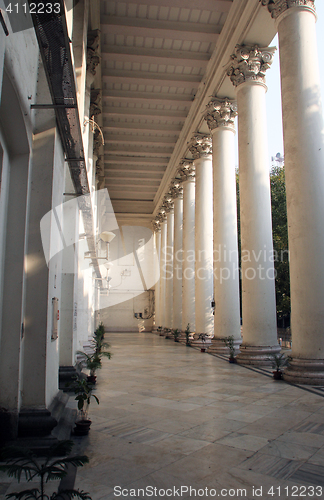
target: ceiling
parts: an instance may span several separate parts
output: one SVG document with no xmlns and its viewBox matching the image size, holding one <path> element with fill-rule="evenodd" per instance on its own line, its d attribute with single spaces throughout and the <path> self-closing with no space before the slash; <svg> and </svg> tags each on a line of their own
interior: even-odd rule
<svg viewBox="0 0 324 500">
<path fill-rule="evenodd" d="M 195 99 L 204 83 L 208 63 L 215 52 L 224 24 L 232 6 L 232 0 L 134 0 L 112 1 L 101 1 L 101 55 L 103 131 L 105 139 L 104 162 L 106 185 L 116 214 L 150 217 L 160 200 L 159 191 L 166 182 L 175 151 L 180 144 L 179 139 L 184 132 Z"/>
</svg>

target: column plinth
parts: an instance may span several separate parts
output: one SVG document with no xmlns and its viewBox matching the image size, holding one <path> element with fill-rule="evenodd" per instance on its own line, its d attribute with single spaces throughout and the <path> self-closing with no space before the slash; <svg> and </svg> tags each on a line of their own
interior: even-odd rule
<svg viewBox="0 0 324 500">
<path fill-rule="evenodd" d="M 282 1 L 281 10 L 278 0 L 271 3 L 263 0 L 261 4 L 266 5 L 277 23 L 279 39 L 282 101 L 283 129 L 285 152 L 285 166 L 290 264 L 292 359 L 284 374 L 284 380 L 301 384 L 324 385 L 324 338 L 323 334 L 324 312 L 324 233 L 323 224 L 324 202 L 324 161 L 323 120 L 320 91 L 319 65 L 318 61 L 315 22 L 316 18 L 314 1 L 308 0 Z"/>
<path fill-rule="evenodd" d="M 269 168 L 267 141 L 265 91 L 265 72 L 270 67 L 275 48 L 260 48 L 256 46 L 237 46 L 228 74 L 236 88 L 238 113 L 239 156 L 240 207 L 241 237 L 243 341 L 240 354 L 236 357 L 239 363 L 260 365 L 271 364 L 271 355 L 281 351 L 277 339 L 276 312 L 271 212 Z"/>
</svg>

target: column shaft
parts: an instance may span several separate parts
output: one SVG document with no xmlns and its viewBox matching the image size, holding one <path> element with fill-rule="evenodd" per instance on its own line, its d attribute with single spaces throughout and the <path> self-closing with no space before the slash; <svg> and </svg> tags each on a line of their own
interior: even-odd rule
<svg viewBox="0 0 324 500">
<path fill-rule="evenodd" d="M 267 145 L 265 92 L 266 86 L 261 82 L 248 81 L 238 86 L 237 91 L 240 177 L 240 199 L 242 283 L 243 342 L 238 358 L 241 362 L 257 364 L 269 363 L 269 354 L 279 351 L 276 330 L 276 313 L 272 234 L 269 168 Z"/>
<path fill-rule="evenodd" d="M 174 201 L 174 243 L 173 276 L 173 328 L 180 331 L 182 328 L 182 279 L 183 239 L 183 196 L 179 195 Z"/>
<path fill-rule="evenodd" d="M 284 141 L 285 149 L 285 164 L 290 262 L 291 304 L 292 353 L 293 360 L 285 375 L 285 379 L 297 383 L 324 384 L 324 337 L 322 333 L 324 320 L 324 233 L 323 224 L 324 202 L 324 158 L 323 119 L 320 94 L 320 85 L 314 12 L 309 7 L 300 7 L 288 10 L 278 18 L 278 29 L 279 37 Z"/>
<path fill-rule="evenodd" d="M 161 225 L 161 248 L 160 271 L 160 279 L 161 283 L 160 288 L 160 325 L 164 327 L 166 326 L 165 320 L 166 320 L 165 316 L 166 304 L 166 269 L 167 235 L 167 224 L 164 220 Z"/>
<path fill-rule="evenodd" d="M 214 333 L 214 324 L 211 303 L 213 296 L 213 188 L 212 155 L 207 155 L 195 160 L 196 173 L 195 216 L 195 249 L 196 257 L 195 280 L 195 310 L 196 332 L 198 334 L 202 333 L 212 337 Z"/>
<path fill-rule="evenodd" d="M 172 208 L 167 215 L 167 237 L 166 260 L 166 288 L 165 311 L 165 327 L 172 329 L 173 300 L 173 253 L 174 231 L 174 213 Z"/>
<path fill-rule="evenodd" d="M 219 126 L 212 131 L 213 147 L 213 174 L 214 196 L 214 294 L 215 306 L 213 347 L 216 352 L 226 349 L 221 339 L 232 335 L 237 342 L 241 343 L 240 315 L 239 278 L 237 219 L 235 164 L 234 152 L 235 148 L 234 141 L 235 131 L 233 127 Z"/>
<path fill-rule="evenodd" d="M 160 273 L 161 251 L 161 232 L 160 230 L 155 232 L 155 236 L 156 250 L 158 263 L 157 276 L 157 280 L 155 286 L 155 329 L 163 324 L 161 322 L 160 297 L 160 290 L 161 286 Z"/>
<path fill-rule="evenodd" d="M 182 308 L 183 312 L 182 319 L 182 329 L 184 332 L 188 324 L 192 333 L 195 329 L 195 183 L 194 179 L 188 179 L 183 184 L 183 255 L 182 286 L 183 293 L 182 298 Z"/>
</svg>

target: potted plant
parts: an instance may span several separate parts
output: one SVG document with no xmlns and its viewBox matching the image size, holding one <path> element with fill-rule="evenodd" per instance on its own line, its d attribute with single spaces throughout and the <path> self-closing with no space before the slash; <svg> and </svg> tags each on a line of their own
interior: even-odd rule
<svg viewBox="0 0 324 500">
<path fill-rule="evenodd" d="M 206 334 L 202 333 L 200 335 L 199 333 L 198 340 L 202 341 L 201 342 L 201 352 L 206 352 L 206 336 L 207 338 Z"/>
<path fill-rule="evenodd" d="M 163 328 L 164 327 L 160 326 L 157 328 L 157 332 L 158 332 L 160 336 L 163 336 Z"/>
<path fill-rule="evenodd" d="M 190 324 L 188 323 L 185 331 L 186 339 L 186 344 L 187 346 L 191 346 L 190 335 L 191 331 L 190 333 Z"/>
<path fill-rule="evenodd" d="M 224 342 L 226 346 L 229 350 L 229 362 L 232 363 L 236 363 L 235 353 L 234 338 L 232 335 L 224 338 Z"/>
<path fill-rule="evenodd" d="M 165 328 L 164 331 L 165 335 L 166 333 L 165 338 L 167 339 L 171 339 L 172 337 L 172 330 L 169 328 Z"/>
<path fill-rule="evenodd" d="M 180 334 L 179 329 L 174 329 L 173 332 L 174 341 L 177 342 L 179 342 L 179 336 Z"/>
<path fill-rule="evenodd" d="M 91 384 L 85 379 L 76 377 L 72 387 L 76 396 L 75 399 L 77 401 L 78 413 L 78 417 L 75 423 L 74 434 L 80 436 L 87 435 L 89 432 L 91 424 L 91 421 L 88 417 L 88 408 L 93 397 L 99 405 L 99 398 L 94 394 L 92 394 L 93 388 L 93 384 Z"/>
<path fill-rule="evenodd" d="M 80 363 L 86 367 L 89 371 L 88 382 L 95 384 L 96 382 L 96 371 L 102 368 L 102 357 L 106 357 L 110 359 L 112 355 L 109 351 L 102 351 L 102 347 L 109 347 L 109 344 L 107 342 L 103 342 L 102 338 L 98 337 L 94 335 L 91 343 L 91 347 L 94 351 L 91 355 L 83 351 L 77 351 L 77 353 L 81 358 Z"/>
<path fill-rule="evenodd" d="M 289 361 L 289 357 L 286 357 L 284 353 L 282 353 L 277 355 L 275 354 L 272 355 L 271 364 L 272 368 L 274 369 L 273 374 L 274 381 L 275 380 L 281 380 L 282 378 L 283 373 L 281 369 L 287 365 Z"/>
<path fill-rule="evenodd" d="M 64 440 L 53 444 L 46 452 L 42 451 L 42 458 L 38 457 L 32 450 L 22 447 L 12 446 L 2 449 L 0 460 L 6 463 L 0 466 L 0 471 L 6 472 L 9 477 L 13 477 L 17 479 L 19 484 L 22 474 L 28 482 L 34 481 L 39 477 L 39 488 L 35 487 L 21 491 L 8 494 L 7 499 L 12 498 L 18 500 L 55 500 L 59 498 L 72 500 L 74 498 L 78 498 L 81 500 L 91 500 L 89 493 L 73 489 L 60 489 L 60 487 L 49 496 L 46 491 L 46 483 L 52 480 L 59 480 L 65 477 L 68 473 L 67 466 L 80 467 L 89 462 L 88 457 L 84 455 L 70 456 L 71 451 L 74 443 L 70 440 Z"/>
</svg>

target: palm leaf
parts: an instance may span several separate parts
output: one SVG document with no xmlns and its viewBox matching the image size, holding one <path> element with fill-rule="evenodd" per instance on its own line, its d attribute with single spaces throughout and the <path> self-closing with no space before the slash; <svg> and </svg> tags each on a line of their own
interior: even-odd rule
<svg viewBox="0 0 324 500">
<path fill-rule="evenodd" d="M 34 489 L 24 490 L 20 492 L 13 492 L 6 495 L 7 500 L 8 499 L 14 499 L 19 500 L 26 499 L 24 500 L 33 499 L 38 500 L 40 497 L 40 493 L 39 489 Z"/>
<path fill-rule="evenodd" d="M 65 490 L 61 490 L 57 493 L 58 492 L 54 492 L 51 496 L 51 500 L 55 500 L 59 498 L 66 497 L 70 499 L 77 498 L 81 499 L 82 500 L 92 500 L 90 494 L 87 492 L 71 489 L 67 489 Z"/>
</svg>

